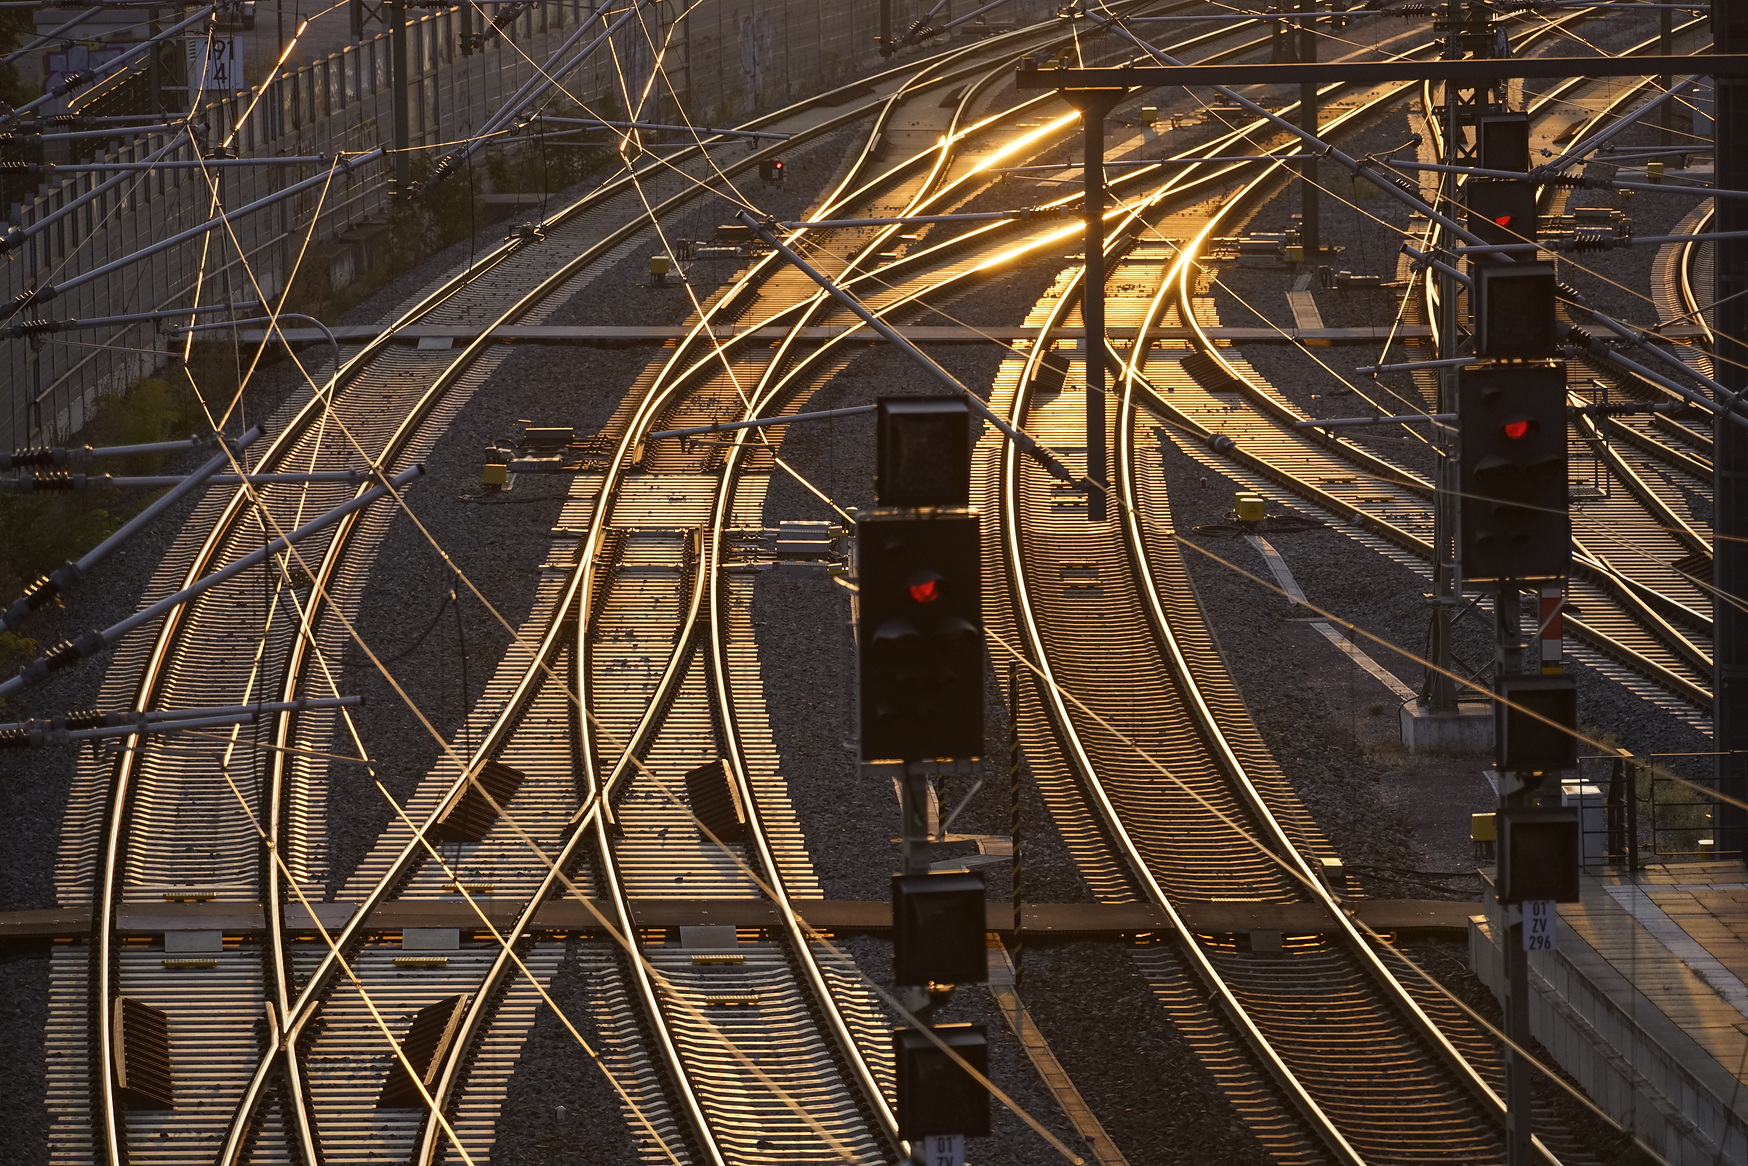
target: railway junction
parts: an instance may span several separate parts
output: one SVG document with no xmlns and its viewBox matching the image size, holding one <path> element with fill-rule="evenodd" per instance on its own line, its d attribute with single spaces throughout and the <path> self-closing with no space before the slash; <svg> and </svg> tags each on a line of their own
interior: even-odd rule
<svg viewBox="0 0 1748 1166">
<path fill-rule="evenodd" d="M 24 9 L 9 55 L 86 63 L 17 78 L 0 114 L 7 389 L 0 526 L 0 812 L 7 824 L 0 934 L 5 1161 L 27 1163 L 1258 1163 L 1716 1163 L 1748 1161 L 1748 714 L 1744 466 L 1748 464 L 1748 171 L 1735 153 L 1748 59 L 1739 13 L 1635 0 L 1341 5 L 931 0 L 475 2 L 417 10 L 392 2 L 284 12 L 236 5 Z"/>
</svg>

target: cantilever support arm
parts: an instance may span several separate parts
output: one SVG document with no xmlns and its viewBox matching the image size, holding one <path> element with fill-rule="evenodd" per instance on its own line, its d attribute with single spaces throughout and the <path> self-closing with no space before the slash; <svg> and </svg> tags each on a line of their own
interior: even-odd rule
<svg viewBox="0 0 1748 1166">
<path fill-rule="evenodd" d="M 85 574 L 111 552 L 188 494 L 201 486 L 229 464 L 237 453 L 248 447 L 263 434 L 262 426 L 255 426 L 153 503 L 77 561 L 68 563 L 36 581 L 0 615 L 0 632 L 16 626 L 32 611 L 42 606 Z"/>
<path fill-rule="evenodd" d="M 14 678 L 0 683 L 0 697 L 37 683 L 50 673 L 106 649 L 132 631 L 281 552 L 302 539 L 337 522 L 424 473 L 424 466 L 418 463 L 380 485 L 319 516 L 185 588 L 101 631 L 94 630 L 57 645 L 25 666 Z"/>
<path fill-rule="evenodd" d="M 1092 488 L 1083 478 L 1077 480 L 1055 452 L 1001 417 L 964 384 L 865 306 L 851 294 L 813 266 L 780 240 L 767 226 L 742 209 L 737 217 L 765 242 L 882 337 L 904 352 L 936 379 L 965 398 L 972 411 L 999 430 L 1059 480 Z"/>
<path fill-rule="evenodd" d="M 39 747 L 90 740 L 258 722 L 264 715 L 354 707 L 365 703 L 362 696 L 300 698 L 296 700 L 243 705 L 163 710 L 134 710 L 110 713 L 74 713 L 0 725 L 0 748 Z"/>
</svg>

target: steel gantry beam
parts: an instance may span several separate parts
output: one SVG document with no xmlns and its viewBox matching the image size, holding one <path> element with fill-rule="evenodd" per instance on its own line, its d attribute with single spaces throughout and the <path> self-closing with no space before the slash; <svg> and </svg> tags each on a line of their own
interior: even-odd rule
<svg viewBox="0 0 1748 1166">
<path fill-rule="evenodd" d="M 1726 78 L 1748 78 L 1748 52 L 1720 52 L 1712 54 L 1635 56 L 1630 58 L 1595 57 L 1493 58 L 1452 60 L 1254 64 L 1164 65 L 1041 68 L 1035 58 L 1022 59 L 1016 70 L 1016 88 L 1072 90 L 1102 88 L 1139 89 L 1166 86 L 1226 85 L 1296 85 L 1331 81 L 1363 85 L 1419 81 L 1477 82 L 1509 78 L 1546 79 L 1574 77 L 1653 76 L 1663 73 L 1696 74 Z"/>
</svg>

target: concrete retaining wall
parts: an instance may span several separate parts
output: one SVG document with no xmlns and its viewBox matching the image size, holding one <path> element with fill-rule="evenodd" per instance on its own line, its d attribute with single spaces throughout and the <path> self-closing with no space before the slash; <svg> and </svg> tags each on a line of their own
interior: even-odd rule
<svg viewBox="0 0 1748 1166">
<path fill-rule="evenodd" d="M 1558 1064 L 1584 1089 L 1588 1096 L 1672 1166 L 1711 1166 L 1748 1161 L 1748 1105 L 1729 1073 L 1569 927 L 1561 926 L 1557 951 L 1530 953 L 1531 1031 Z M 1470 968 L 1503 1001 L 1505 972 L 1495 924 L 1476 920 L 1469 929 Z"/>
</svg>

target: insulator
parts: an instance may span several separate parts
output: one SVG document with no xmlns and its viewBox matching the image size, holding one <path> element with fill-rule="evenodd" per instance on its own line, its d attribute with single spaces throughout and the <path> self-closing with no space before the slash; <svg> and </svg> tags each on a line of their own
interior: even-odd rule
<svg viewBox="0 0 1748 1166">
<path fill-rule="evenodd" d="M 43 575 L 28 586 L 21 597 L 29 610 L 34 610 L 42 606 L 59 592 L 60 586 L 52 575 Z"/>
<path fill-rule="evenodd" d="M 1599 236 L 1573 238 L 1561 249 L 1576 253 L 1595 253 L 1614 249 L 1618 245 L 1618 241 L 1612 238 Z"/>
<path fill-rule="evenodd" d="M 55 464 L 55 450 L 50 447 L 28 447 L 15 449 L 10 456 L 10 466 L 15 467 L 46 466 Z"/>
<path fill-rule="evenodd" d="M 43 659 L 50 669 L 58 666 L 56 662 L 68 657 L 77 658 L 73 640 L 64 640 L 48 649 L 43 655 Z"/>
<path fill-rule="evenodd" d="M 17 727 L 0 730 L 0 748 L 19 748 L 31 746 L 31 732 L 28 728 Z"/>
<path fill-rule="evenodd" d="M 25 336 L 59 331 L 61 326 L 60 322 L 47 318 L 34 318 L 14 325 L 18 335 Z"/>
<path fill-rule="evenodd" d="M 52 470 L 31 475 L 30 480 L 32 490 L 56 492 L 70 491 L 76 488 L 76 483 L 72 474 L 63 470 Z"/>
<path fill-rule="evenodd" d="M 27 289 L 15 295 L 12 299 L 13 313 L 20 311 L 36 303 L 45 302 L 54 298 L 59 293 L 53 284 L 37 288 Z"/>
<path fill-rule="evenodd" d="M 70 730 L 107 727 L 107 715 L 99 710 L 88 710 L 69 712 L 65 719 L 66 723 L 65 727 Z"/>
<path fill-rule="evenodd" d="M 1576 287 L 1564 281 L 1557 281 L 1555 285 L 1556 292 L 1561 298 L 1574 301 L 1582 299 L 1582 294 Z"/>
<path fill-rule="evenodd" d="M 29 174 L 34 168 L 33 164 L 24 161 L 6 160 L 0 160 L 0 173 L 11 174 Z"/>
</svg>

